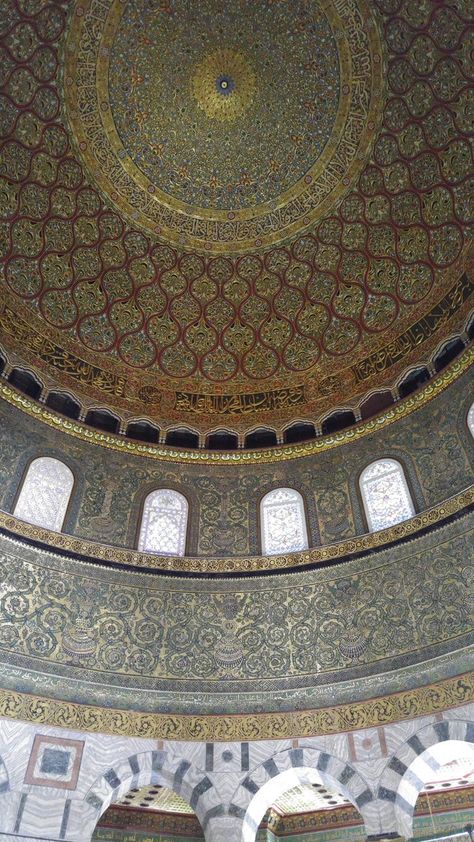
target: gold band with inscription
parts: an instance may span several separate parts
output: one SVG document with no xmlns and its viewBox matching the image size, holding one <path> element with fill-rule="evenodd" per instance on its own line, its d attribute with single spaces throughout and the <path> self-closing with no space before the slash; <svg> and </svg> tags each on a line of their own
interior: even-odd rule
<svg viewBox="0 0 474 842">
<path fill-rule="evenodd" d="M 290 712 L 228 715 L 178 715 L 103 708 L 64 701 L 60 701 L 13 691 L 0 690 L 0 716 L 26 721 L 32 724 L 42 724 L 81 731 L 147 738 L 195 741 L 229 741 L 283 739 L 331 734 L 362 729 L 433 714 L 474 701 L 474 671 L 466 674 L 421 687 L 364 701 L 318 709 Z"/>
</svg>

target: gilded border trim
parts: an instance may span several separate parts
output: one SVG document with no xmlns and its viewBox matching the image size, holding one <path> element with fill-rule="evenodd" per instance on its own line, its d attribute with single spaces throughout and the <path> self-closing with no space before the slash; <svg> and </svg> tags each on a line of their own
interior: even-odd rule
<svg viewBox="0 0 474 842">
<path fill-rule="evenodd" d="M 422 687 L 364 701 L 319 709 L 279 713 L 220 715 L 178 715 L 110 709 L 57 700 L 0 689 L 0 716 L 40 724 L 89 732 L 155 739 L 195 741 L 228 741 L 300 738 L 362 729 L 436 713 L 474 701 L 474 671 L 469 673 Z"/>
<path fill-rule="evenodd" d="M 0 382 L 0 397 L 11 405 L 53 428 L 86 442 L 120 452 L 180 464 L 206 464 L 231 465 L 276 463 L 314 455 L 357 440 L 380 430 L 422 408 L 456 381 L 474 362 L 474 346 L 468 348 L 452 365 L 412 395 L 374 418 L 337 433 L 299 444 L 281 446 L 255 451 L 214 452 L 202 450 L 175 450 L 169 447 L 147 445 L 117 435 L 102 433 L 58 414 L 15 390 L 5 382 Z"/>
<path fill-rule="evenodd" d="M 165 572 L 200 574 L 254 573 L 280 571 L 320 564 L 376 549 L 408 537 L 414 537 L 420 530 L 432 527 L 449 517 L 456 514 L 474 503 L 474 484 L 463 491 L 406 521 L 377 532 L 363 534 L 344 541 L 312 548 L 306 551 L 277 556 L 217 557 L 181 557 L 159 556 L 91 541 L 63 533 L 57 533 L 22 521 L 8 513 L 0 511 L 0 528 L 20 539 L 25 539 L 46 545 L 49 549 L 87 557 L 100 562 L 109 562 L 137 568 L 144 568 Z"/>
</svg>

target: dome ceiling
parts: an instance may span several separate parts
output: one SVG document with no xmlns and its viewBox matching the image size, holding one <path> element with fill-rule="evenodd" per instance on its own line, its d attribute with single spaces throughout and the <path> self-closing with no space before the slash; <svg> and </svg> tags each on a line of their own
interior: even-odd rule
<svg viewBox="0 0 474 842">
<path fill-rule="evenodd" d="M 466 322 L 472 290 L 465 239 L 472 163 L 466 135 L 470 127 L 468 5 L 388 0 L 366 4 L 363 0 L 239 0 L 224 7 L 215 0 L 154 2 L 111 0 L 45 4 L 39 0 L 8 0 L 1 8 L 3 98 L 0 109 L 1 239 L 5 259 L 0 284 L 0 339 L 12 358 L 40 369 L 44 380 L 131 416 L 150 416 L 162 424 L 185 423 L 201 430 L 222 424 L 235 427 L 310 418 L 391 382 Z"/>
<path fill-rule="evenodd" d="M 381 103 L 381 45 L 369 11 L 361 3 L 358 15 L 349 4 L 337 4 L 330 0 L 302 3 L 296 13 L 294 3 L 241 1 L 223 5 L 215 0 L 191 5 L 185 0 L 175 0 L 167 10 L 146 0 L 110 0 L 102 4 L 99 17 L 94 3 L 73 18 L 66 46 L 66 102 L 69 119 L 85 163 L 111 201 L 133 221 L 179 247 L 201 249 L 210 254 L 243 254 L 280 242 L 305 230 L 348 189 L 352 179 L 362 169 Z"/>
</svg>

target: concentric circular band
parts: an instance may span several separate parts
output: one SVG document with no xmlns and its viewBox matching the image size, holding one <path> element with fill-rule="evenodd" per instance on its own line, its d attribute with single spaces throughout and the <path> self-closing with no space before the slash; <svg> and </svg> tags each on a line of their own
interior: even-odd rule
<svg viewBox="0 0 474 842">
<path fill-rule="evenodd" d="M 235 195 L 230 194 L 229 205 L 186 203 L 183 189 L 164 190 L 158 171 L 149 174 L 138 155 L 133 157 L 118 130 L 109 88 L 113 47 L 126 6 L 122 0 L 107 0 L 98 8 L 89 1 L 76 8 L 68 39 L 66 54 L 66 102 L 68 114 L 81 155 L 98 184 L 120 210 L 156 236 L 169 242 L 211 253 L 239 253 L 281 242 L 308 228 L 348 191 L 364 165 L 382 106 L 382 53 L 378 33 L 364 0 L 319 0 L 314 6 L 319 16 L 329 23 L 339 57 L 339 85 L 337 110 L 331 131 L 310 166 L 291 184 L 268 201 L 239 204 Z M 198 61 L 190 85 L 203 113 L 217 121 L 226 121 L 232 127 L 250 106 L 258 90 L 257 70 L 244 52 L 233 46 L 218 48 Z M 228 87 L 218 91 L 215 86 L 221 75 L 227 76 Z M 308 136 L 291 140 L 300 145 L 303 154 Z M 303 76 L 318 72 L 308 61 Z M 310 110 L 317 108 L 317 99 L 303 103 Z M 146 125 L 150 115 L 140 113 L 137 119 Z M 286 132 L 288 127 L 275 125 L 274 132 Z M 177 172 L 176 185 L 183 176 L 183 172 Z M 164 154 L 157 137 L 158 154 Z M 317 127 L 317 113 L 312 124 Z"/>
</svg>

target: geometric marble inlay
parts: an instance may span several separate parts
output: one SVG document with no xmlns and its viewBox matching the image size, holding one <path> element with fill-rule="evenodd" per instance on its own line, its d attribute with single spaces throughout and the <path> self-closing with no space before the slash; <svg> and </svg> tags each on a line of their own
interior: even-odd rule
<svg viewBox="0 0 474 842">
<path fill-rule="evenodd" d="M 36 735 L 34 741 L 25 778 L 25 784 L 41 786 L 51 786 L 56 788 L 72 790 L 76 788 L 82 756 L 84 741 L 55 737 L 51 738 L 43 735 Z"/>
<path fill-rule="evenodd" d="M 45 748 L 41 757 L 40 772 L 56 776 L 65 776 L 67 773 L 69 768 L 71 757 L 71 752 L 55 749 Z"/>
</svg>

